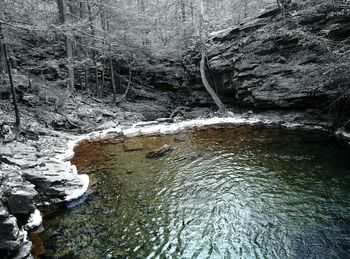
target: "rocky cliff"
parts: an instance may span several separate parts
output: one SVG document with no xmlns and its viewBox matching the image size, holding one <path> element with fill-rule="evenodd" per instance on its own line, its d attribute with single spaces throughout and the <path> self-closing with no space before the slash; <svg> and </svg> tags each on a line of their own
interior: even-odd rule
<svg viewBox="0 0 350 259">
<path fill-rule="evenodd" d="M 282 14 L 277 6 L 273 6 L 256 17 L 226 30 L 211 33 L 207 43 L 208 70 L 213 83 L 224 101 L 238 105 L 266 109 L 322 109 L 338 101 L 344 101 L 349 93 L 350 67 L 350 6 L 345 4 L 329 4 L 316 0 L 314 4 L 306 3 L 294 3 L 289 6 L 286 13 Z M 198 67 L 200 55 L 194 47 L 186 59 L 186 65 L 190 77 L 193 83 L 200 81 Z"/>
</svg>

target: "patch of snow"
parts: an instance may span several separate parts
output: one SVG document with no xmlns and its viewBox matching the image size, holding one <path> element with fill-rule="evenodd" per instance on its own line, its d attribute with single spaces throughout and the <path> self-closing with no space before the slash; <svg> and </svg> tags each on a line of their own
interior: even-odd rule
<svg viewBox="0 0 350 259">
<path fill-rule="evenodd" d="M 82 204 L 89 198 L 88 195 L 84 195 L 80 197 L 80 198 L 72 200 L 73 201 L 68 202 L 66 206 L 68 207 L 66 208 L 73 208 L 81 204 Z"/>
<path fill-rule="evenodd" d="M 28 240 L 28 233 L 25 229 L 24 231 L 24 228 L 21 228 L 19 231 L 18 235 L 23 241 L 23 242 Z"/>
<path fill-rule="evenodd" d="M 200 127 L 213 125 L 228 124 L 251 124 L 251 125 L 262 122 L 262 121 L 256 118 L 251 118 L 247 119 L 240 117 L 236 116 L 234 117 L 215 117 L 207 119 L 198 119 L 186 121 L 182 121 L 177 123 L 165 123 L 154 125 L 147 125 L 143 127 L 139 128 L 132 127 L 127 129 L 123 130 L 123 135 L 129 137 L 133 137 L 141 135 L 160 134 L 165 135 L 170 134 L 174 134 L 187 129 Z"/>
<path fill-rule="evenodd" d="M 80 175 L 77 175 L 77 176 L 83 184 L 82 188 L 78 189 L 72 190 L 69 195 L 66 196 L 65 201 L 68 202 L 75 200 L 83 196 L 88 189 L 89 184 L 90 180 L 88 175 L 84 174 Z M 77 170 L 75 166 L 71 166 L 75 168 L 75 172 Z"/>
<path fill-rule="evenodd" d="M 68 142 L 66 151 L 62 154 L 59 154 L 55 157 L 58 159 L 62 161 L 68 161 L 74 157 L 74 149 L 78 143 L 86 138 L 85 136 L 80 136 Z"/>
<path fill-rule="evenodd" d="M 298 123 L 294 123 L 286 122 L 288 123 L 283 123 L 282 126 L 287 128 L 294 129 L 302 127 L 303 125 Z"/>
<path fill-rule="evenodd" d="M 334 133 L 337 135 L 341 136 L 345 138 L 349 138 L 350 140 L 350 133 L 346 132 L 343 130 L 338 130 Z"/>
<path fill-rule="evenodd" d="M 133 127 L 141 127 L 149 125 L 159 124 L 159 122 L 157 121 L 146 121 L 144 122 L 139 122 L 133 125 Z"/>
<path fill-rule="evenodd" d="M 338 138 L 347 139 L 345 140 L 350 141 L 350 133 L 345 131 L 344 129 L 339 129 L 335 132 L 335 136 L 340 137 Z M 350 144 L 350 142 L 347 143 Z"/>
<path fill-rule="evenodd" d="M 42 224 L 42 220 L 43 220 L 40 212 L 37 208 L 30 216 L 28 221 L 24 228 L 26 229 L 24 230 L 30 230 L 40 226 Z"/>
</svg>

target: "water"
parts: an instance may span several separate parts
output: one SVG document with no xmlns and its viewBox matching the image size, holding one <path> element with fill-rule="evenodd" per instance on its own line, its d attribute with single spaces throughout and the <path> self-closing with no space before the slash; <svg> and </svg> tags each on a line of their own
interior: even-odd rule
<svg viewBox="0 0 350 259">
<path fill-rule="evenodd" d="M 84 204 L 46 219 L 44 223 L 45 231 L 41 236 L 46 249 L 46 257 L 65 258 L 348 258 L 350 254 L 350 153 L 324 135 L 309 132 L 274 129 L 255 129 L 251 127 L 231 127 L 223 129 L 212 128 L 198 131 L 190 131 L 173 136 L 135 138 L 119 144 L 122 140 L 86 143 L 76 149 L 76 156 L 73 161 L 82 173 L 90 173 L 97 193 Z M 147 152 L 164 144 L 174 146 L 176 150 L 158 159 L 146 159 Z M 124 152 L 122 145 L 136 149 L 145 148 L 135 152 Z"/>
</svg>

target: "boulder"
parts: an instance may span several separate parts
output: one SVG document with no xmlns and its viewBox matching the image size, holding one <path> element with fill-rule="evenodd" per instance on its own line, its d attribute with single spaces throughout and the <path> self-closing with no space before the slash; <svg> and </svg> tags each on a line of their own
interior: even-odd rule
<svg viewBox="0 0 350 259">
<path fill-rule="evenodd" d="M 18 249 L 20 243 L 17 239 L 19 235 L 19 229 L 18 227 L 16 218 L 12 216 L 8 216 L 5 220 L 0 221 L 0 250 L 7 250 L 12 251 Z"/>
<path fill-rule="evenodd" d="M 11 214 L 23 214 L 27 215 L 33 213 L 36 207 L 34 201 L 37 194 L 38 193 L 34 190 L 34 186 L 28 183 L 30 185 L 28 186 L 21 186 L 21 188 L 17 188 L 10 190 L 8 194 L 7 195 L 7 203 L 8 209 Z"/>
</svg>

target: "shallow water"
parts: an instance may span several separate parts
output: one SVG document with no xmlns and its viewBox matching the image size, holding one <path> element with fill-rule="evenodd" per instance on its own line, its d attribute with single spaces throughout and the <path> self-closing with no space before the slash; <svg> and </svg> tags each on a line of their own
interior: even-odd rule
<svg viewBox="0 0 350 259">
<path fill-rule="evenodd" d="M 349 258 L 350 251 L 350 153 L 324 135 L 301 131 L 290 131 L 278 129 L 255 129 L 251 127 L 234 127 L 218 129 L 214 127 L 206 130 L 190 131 L 173 136 L 152 137 L 85 143 L 76 148 L 74 162 L 82 173 L 90 173 L 97 191 L 86 203 L 46 219 L 44 223 L 45 231 L 41 236 L 46 249 L 46 257 L 71 258 L 331 258 Z M 164 144 L 172 145 L 176 149 L 162 158 L 146 159 L 147 152 Z M 125 146 L 143 150 L 124 153 Z"/>
</svg>

